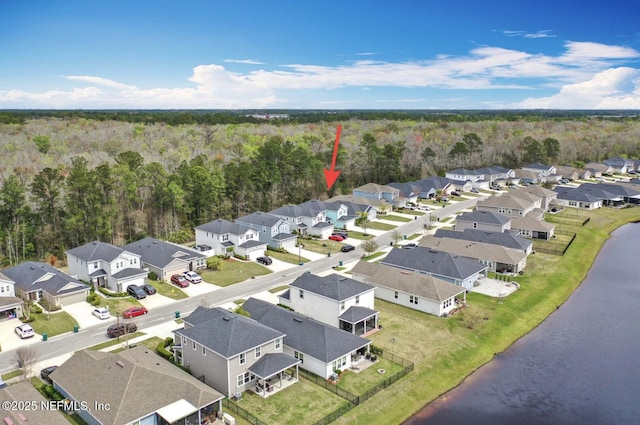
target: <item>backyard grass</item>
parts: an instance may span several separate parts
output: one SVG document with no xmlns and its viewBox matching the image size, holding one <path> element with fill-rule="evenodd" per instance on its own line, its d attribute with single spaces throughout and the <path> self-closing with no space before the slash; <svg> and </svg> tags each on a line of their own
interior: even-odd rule
<svg viewBox="0 0 640 425">
<path fill-rule="evenodd" d="M 299 262 L 308 263 L 310 260 L 304 257 L 298 257 L 298 255 L 287 252 L 281 252 L 268 250 L 268 256 L 272 257 L 279 260 L 287 262 L 293 264 L 299 264 Z"/>
<path fill-rule="evenodd" d="M 250 412 L 264 423 L 269 424 L 293 425 L 304 424 L 312 424 L 349 402 L 331 392 L 302 378 L 299 382 L 265 399 L 251 391 L 244 391 L 243 400 L 237 403 L 241 407 Z"/>
<path fill-rule="evenodd" d="M 371 222 L 367 224 L 367 228 L 377 230 L 388 231 L 393 229 L 397 227 L 397 226 L 385 223 L 375 222 Z"/>
<path fill-rule="evenodd" d="M 275 288 L 270 289 L 269 292 L 274 294 L 285 290 L 289 288 L 289 285 L 283 285 Z"/>
<path fill-rule="evenodd" d="M 120 344 L 128 340 L 145 335 L 145 333 L 138 331 L 138 332 L 117 338 L 114 338 L 99 344 L 87 348 L 87 349 L 96 351 L 100 350 Z"/>
<path fill-rule="evenodd" d="M 31 318 L 34 320 L 29 323 L 37 333 L 41 335 L 45 333 L 50 337 L 64 333 L 73 331 L 74 326 L 78 324 L 72 316 L 62 310 L 48 315 L 45 313 L 31 313 Z"/>
<path fill-rule="evenodd" d="M 389 214 L 379 217 L 381 219 L 390 221 L 401 222 L 410 222 L 414 220 L 412 218 L 404 217 L 397 215 L 392 214 Z"/>
<path fill-rule="evenodd" d="M 525 275 L 514 279 L 521 284 L 521 289 L 506 297 L 500 305 L 497 299 L 473 293 L 467 297 L 470 307 L 445 319 L 421 313 L 376 299 L 376 309 L 380 311 L 380 318 L 383 329 L 369 337 L 375 345 L 414 362 L 415 370 L 393 385 L 390 390 L 382 391 L 334 422 L 336 424 L 380 424 L 401 423 L 428 403 L 463 381 L 466 376 L 493 358 L 494 354 L 504 351 L 519 338 L 533 329 L 569 297 L 584 279 L 601 247 L 612 231 L 624 224 L 638 220 L 638 209 L 613 210 L 605 208 L 595 211 L 581 211 L 582 216 L 591 216 L 591 221 L 583 227 L 577 228 L 577 237 L 563 257 L 537 253 L 529 257 Z"/>
<path fill-rule="evenodd" d="M 303 249 L 313 252 L 321 254 L 327 254 L 327 252 L 336 252 L 340 250 L 343 245 L 343 243 L 335 241 L 329 240 L 305 239 L 300 239 L 297 241 L 305 247 Z M 344 243 L 348 243 L 345 239 Z"/>
<path fill-rule="evenodd" d="M 265 275 L 272 272 L 268 269 L 255 262 L 243 261 L 233 259 L 229 259 L 222 262 L 222 266 L 220 270 L 214 270 L 206 269 L 199 273 L 203 280 L 218 286 L 225 287 L 245 280 L 255 276 Z M 269 251 L 268 255 L 277 258 L 273 253 L 275 251 Z"/>
<path fill-rule="evenodd" d="M 176 286 L 170 283 L 163 281 L 151 281 L 150 279 L 149 283 L 156 288 L 157 293 L 164 296 L 177 300 L 183 299 L 189 296 L 182 290 Z"/>
<path fill-rule="evenodd" d="M 357 373 L 349 369 L 343 373 L 338 383 L 338 387 L 343 389 L 355 395 L 360 395 L 380 384 L 386 379 L 402 370 L 404 367 L 385 358 L 378 357 L 377 361 L 366 368 Z M 380 368 L 384 370 L 384 373 L 379 373 Z"/>
<path fill-rule="evenodd" d="M 20 376 L 24 374 L 24 371 L 21 369 L 17 369 L 12 371 L 1 375 L 0 378 L 5 381 Z"/>
</svg>

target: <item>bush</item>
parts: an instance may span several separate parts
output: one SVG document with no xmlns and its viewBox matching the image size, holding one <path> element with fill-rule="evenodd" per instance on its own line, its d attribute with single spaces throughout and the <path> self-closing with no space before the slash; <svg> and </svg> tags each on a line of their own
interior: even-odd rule
<svg viewBox="0 0 640 425">
<path fill-rule="evenodd" d="M 150 280 L 157 281 L 158 279 L 158 275 L 154 272 L 149 272 L 148 275 L 148 279 Z"/>
<path fill-rule="evenodd" d="M 112 292 L 102 287 L 98 288 L 98 290 L 103 294 L 108 297 L 122 298 L 127 297 L 130 295 L 126 292 L 119 292 L 121 293 Z"/>
<path fill-rule="evenodd" d="M 370 347 L 371 354 L 372 353 L 376 355 L 383 355 L 383 351 L 384 351 L 382 348 L 372 345 Z"/>
<path fill-rule="evenodd" d="M 165 341 L 163 341 L 157 344 L 156 351 L 157 353 L 169 361 L 173 362 L 173 354 L 165 348 Z"/>
<path fill-rule="evenodd" d="M 248 259 L 246 258 L 248 257 L 237 254 L 234 254 L 234 257 L 239 259 L 247 261 L 246 260 Z"/>
<path fill-rule="evenodd" d="M 171 337 L 166 337 L 164 341 L 164 347 L 168 347 L 172 345 L 173 343 L 173 338 Z"/>
<path fill-rule="evenodd" d="M 212 257 L 207 259 L 207 268 L 213 270 L 221 270 L 222 268 L 223 261 L 221 258 L 217 257 Z"/>
<path fill-rule="evenodd" d="M 40 314 L 43 312 L 42 308 L 36 305 L 32 305 L 30 308 L 30 311 L 31 313 Z"/>
</svg>

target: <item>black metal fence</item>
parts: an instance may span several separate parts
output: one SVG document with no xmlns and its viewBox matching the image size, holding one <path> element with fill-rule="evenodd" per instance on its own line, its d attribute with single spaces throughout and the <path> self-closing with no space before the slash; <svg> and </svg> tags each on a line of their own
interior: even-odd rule
<svg viewBox="0 0 640 425">
<path fill-rule="evenodd" d="M 548 254 L 561 256 L 565 254 L 566 251 L 572 243 L 576 237 L 576 233 L 564 230 L 557 229 L 556 234 L 565 236 L 569 237 L 561 241 L 554 240 L 542 241 L 538 240 L 534 241 L 534 245 L 535 251 Z"/>
<path fill-rule="evenodd" d="M 248 422 L 253 425 L 267 425 L 266 423 L 260 420 L 255 416 L 250 413 L 235 403 L 234 403 L 227 398 L 225 398 L 222 403 L 224 408 L 229 412 L 231 412 L 247 421 Z"/>
</svg>

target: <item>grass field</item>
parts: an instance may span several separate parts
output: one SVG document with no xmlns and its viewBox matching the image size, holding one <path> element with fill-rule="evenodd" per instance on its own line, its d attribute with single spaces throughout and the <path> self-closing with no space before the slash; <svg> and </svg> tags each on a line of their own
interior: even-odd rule
<svg viewBox="0 0 640 425">
<path fill-rule="evenodd" d="M 304 257 L 300 257 L 296 254 L 294 254 L 287 252 L 270 251 L 272 250 L 268 251 L 268 256 L 272 257 L 279 260 L 287 262 L 293 264 L 299 264 L 299 262 L 308 263 L 310 260 Z"/>
<path fill-rule="evenodd" d="M 241 282 L 254 276 L 259 276 L 271 273 L 272 272 L 268 269 L 255 262 L 241 261 L 230 259 L 222 262 L 222 266 L 221 270 L 205 270 L 199 273 L 203 280 L 218 286 L 225 287 L 236 283 Z M 269 256 L 277 257 L 272 255 L 273 251 L 269 251 Z"/>
<path fill-rule="evenodd" d="M 64 333 L 73 331 L 74 326 L 78 324 L 72 316 L 62 310 L 48 315 L 45 313 L 32 313 L 31 317 L 33 321 L 29 323 L 32 326 L 36 333 L 41 334 L 47 333 L 47 336 L 50 337 Z"/>
<path fill-rule="evenodd" d="M 175 285 L 164 281 L 149 281 L 150 284 L 156 288 L 157 293 L 166 296 L 175 300 L 186 299 L 188 296 L 186 293 Z"/>
<path fill-rule="evenodd" d="M 336 241 L 328 240 L 306 239 L 299 239 L 299 243 L 303 244 L 305 250 L 326 255 L 327 252 L 336 252 L 340 250 L 343 244 L 348 242 L 348 238 L 344 243 Z"/>
<path fill-rule="evenodd" d="M 388 231 L 398 227 L 393 225 L 385 223 L 375 222 L 371 222 L 367 224 L 367 228 L 377 230 Z"/>
<path fill-rule="evenodd" d="M 375 235 L 369 234 L 364 234 L 366 233 L 350 230 L 352 231 L 348 231 L 349 238 L 352 238 L 362 240 L 367 240 L 371 239 L 375 237 Z M 347 242 L 348 244 L 348 240 L 347 238 Z"/>
<path fill-rule="evenodd" d="M 400 222 L 404 223 L 413 221 L 413 219 L 411 218 L 401 216 L 392 214 L 388 214 L 377 218 L 390 221 Z"/>
</svg>

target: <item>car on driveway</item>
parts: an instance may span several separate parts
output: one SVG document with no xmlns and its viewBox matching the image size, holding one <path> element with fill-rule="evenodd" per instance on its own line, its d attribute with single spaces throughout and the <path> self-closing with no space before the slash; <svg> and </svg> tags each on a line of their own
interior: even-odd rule
<svg viewBox="0 0 640 425">
<path fill-rule="evenodd" d="M 479 190 L 475 188 L 470 189 L 470 192 L 473 193 L 478 194 L 479 192 Z"/>
<path fill-rule="evenodd" d="M 404 245 L 401 247 L 404 249 L 410 249 L 414 248 L 418 246 L 416 243 L 408 243 Z"/>
<path fill-rule="evenodd" d="M 341 236 L 334 234 L 333 234 L 328 237 L 329 241 L 330 240 L 341 242 L 345 239 Z"/>
<path fill-rule="evenodd" d="M 456 191 L 452 191 L 450 194 L 453 196 L 461 196 L 461 194 L 460 193 Z"/>
<path fill-rule="evenodd" d="M 123 312 L 123 318 L 127 319 L 147 314 L 148 310 L 144 307 L 131 307 Z"/>
<path fill-rule="evenodd" d="M 49 366 L 49 367 L 42 369 L 40 375 L 43 380 L 51 383 L 51 380 L 49 379 L 49 375 L 59 367 L 57 366 Z"/>
<path fill-rule="evenodd" d="M 197 284 L 202 282 L 202 280 L 201 276 L 197 273 L 193 271 L 188 271 L 183 273 L 184 277 L 189 281 L 194 284 Z"/>
<path fill-rule="evenodd" d="M 127 292 L 132 296 L 137 299 L 142 299 L 146 298 L 146 292 L 140 287 L 136 285 L 129 285 L 127 288 Z"/>
<path fill-rule="evenodd" d="M 256 260 L 257 262 L 262 264 L 265 265 L 270 265 L 272 264 L 272 260 L 270 257 L 266 256 L 261 256 L 263 257 L 258 257 Z"/>
<path fill-rule="evenodd" d="M 137 325 L 134 323 L 122 323 L 116 324 L 110 326 L 107 330 L 107 336 L 111 338 L 119 337 L 128 334 L 135 333 L 137 330 Z"/>
<path fill-rule="evenodd" d="M 348 237 L 348 233 L 346 232 L 334 232 L 333 235 L 337 235 L 343 238 L 343 239 L 347 239 Z"/>
<path fill-rule="evenodd" d="M 34 336 L 36 334 L 35 333 L 32 327 L 28 324 L 21 324 L 15 328 L 15 331 L 18 336 L 23 339 L 29 338 Z"/>
<path fill-rule="evenodd" d="M 104 307 L 98 307 L 93 309 L 92 314 L 98 318 L 102 320 L 103 320 L 107 319 L 111 317 L 111 315 L 108 309 Z"/>
<path fill-rule="evenodd" d="M 184 275 L 175 274 L 171 276 L 171 283 L 172 283 L 182 288 L 187 287 L 189 286 L 189 282 Z"/>
<path fill-rule="evenodd" d="M 157 293 L 155 292 L 157 292 L 155 287 L 149 284 L 145 284 L 143 285 L 142 286 L 143 291 L 144 290 L 147 295 L 152 295 Z"/>
<path fill-rule="evenodd" d="M 348 244 L 346 244 L 342 246 L 341 249 L 342 252 L 349 252 L 355 249 L 355 246 Z"/>
</svg>

